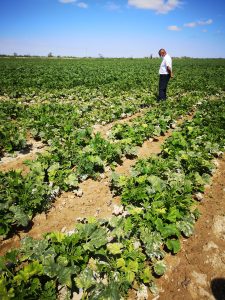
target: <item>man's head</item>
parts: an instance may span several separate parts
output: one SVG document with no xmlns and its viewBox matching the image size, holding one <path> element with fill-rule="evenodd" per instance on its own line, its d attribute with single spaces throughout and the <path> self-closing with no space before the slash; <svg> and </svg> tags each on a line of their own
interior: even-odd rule
<svg viewBox="0 0 225 300">
<path fill-rule="evenodd" d="M 160 57 L 164 57 L 167 53 L 166 53 L 165 49 L 161 48 L 163 49 L 160 49 L 158 53 Z"/>
</svg>

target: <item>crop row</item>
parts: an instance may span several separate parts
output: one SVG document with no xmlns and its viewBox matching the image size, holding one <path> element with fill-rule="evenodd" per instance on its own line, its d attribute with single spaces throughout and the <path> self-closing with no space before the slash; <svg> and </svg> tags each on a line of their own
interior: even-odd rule
<svg viewBox="0 0 225 300">
<path fill-rule="evenodd" d="M 73 96 L 78 97 L 80 93 L 82 99 L 87 89 L 89 94 L 96 93 L 96 91 L 105 97 L 117 96 L 126 91 L 131 97 L 134 90 L 142 93 L 144 89 L 151 93 L 157 91 L 157 79 L 160 60 L 156 59 L 151 60 L 147 59 L 75 59 L 71 60 L 59 59 L 50 60 L 46 59 L 3 59 L 0 59 L 0 95 L 6 95 L 19 98 L 24 96 L 33 98 L 35 96 L 44 96 L 46 92 L 54 98 Z M 220 59 L 216 60 L 186 59 L 173 59 L 175 74 L 174 81 L 170 83 L 172 90 L 177 91 L 181 90 L 186 91 L 200 90 L 209 93 L 214 93 L 224 87 L 224 76 L 222 71 L 225 61 Z M 221 74 L 219 80 L 217 74 Z"/>
<path fill-rule="evenodd" d="M 49 134 L 53 135 L 62 127 L 66 131 L 77 128 L 85 128 L 94 124 L 104 124 L 139 111 L 141 107 L 147 107 L 155 102 L 158 86 L 158 68 L 159 60 L 137 59 L 97 59 L 77 60 L 15 59 L 0 59 L 0 91 L 1 99 L 9 99 L 0 102 L 0 157 L 6 152 L 11 152 L 23 149 L 27 146 L 28 133 L 45 141 L 49 139 Z M 174 60 L 174 66 L 176 70 L 175 78 L 170 81 L 169 95 L 179 101 L 180 95 L 186 92 L 192 94 L 194 90 L 202 96 L 218 93 L 224 90 L 224 74 L 220 72 L 225 60 L 214 60 L 212 65 L 212 60 Z M 46 124 L 49 131 L 47 137 L 44 128 Z M 216 76 L 221 73 L 220 79 Z"/>
<path fill-rule="evenodd" d="M 114 174 L 112 181 L 112 187 L 114 192 L 121 196 L 122 205 L 115 210 L 114 215 L 108 220 L 84 219 L 82 223 L 78 224 L 75 230 L 67 233 L 48 233 L 41 241 L 25 238 L 20 249 L 11 251 L 0 259 L 0 294 L 3 299 L 57 299 L 57 294 L 62 293 L 69 298 L 75 293 L 83 294 L 83 299 L 120 299 L 127 294 L 130 287 L 136 288 L 138 294 L 146 294 L 148 288 L 155 293 L 157 289 L 154 282 L 154 276 L 163 274 L 166 268 L 163 258 L 168 250 L 176 254 L 180 248 L 180 240 L 182 236 L 189 237 L 193 231 L 194 223 L 198 216 L 195 198 L 199 193 L 204 191 L 204 187 L 209 181 L 215 167 L 214 158 L 220 156 L 225 146 L 225 98 L 211 102 L 203 101 L 193 119 L 186 122 L 172 134 L 163 147 L 162 153 L 156 157 L 138 161 L 134 167 L 132 176 L 127 177 Z"/>
<path fill-rule="evenodd" d="M 0 196 L 1 200 L 0 213 L 0 225 L 1 223 L 0 235 L 5 236 L 21 225 L 26 227 L 34 215 L 44 210 L 51 205 L 52 201 L 60 192 L 70 190 L 76 189 L 81 181 L 91 177 L 96 179 L 105 170 L 106 166 L 113 168 L 115 164 L 120 162 L 122 157 L 126 155 L 135 155 L 135 146 L 140 145 L 149 138 L 161 135 L 169 128 L 176 118 L 189 112 L 197 101 L 198 97 L 181 98 L 180 102 L 172 101 L 156 105 L 149 109 L 143 117 L 139 117 L 132 120 L 129 125 L 121 125 L 122 127 L 115 125 L 112 129 L 112 140 L 106 140 L 99 134 L 93 135 L 90 128 L 78 129 L 74 130 L 74 128 L 70 122 L 74 122 L 71 116 L 70 121 L 65 117 L 57 123 L 57 112 L 48 108 L 44 114 L 40 114 L 39 117 L 30 121 L 35 127 L 37 136 L 45 139 L 51 147 L 34 161 L 27 162 L 30 168 L 30 172 L 23 176 L 20 170 L 12 171 L 5 173 L 0 173 L 0 183 L 1 187 Z M 66 109 L 64 106 L 60 115 L 66 114 Z M 12 109 L 15 115 L 18 110 Z"/>
<path fill-rule="evenodd" d="M 87 104 L 87 100 L 80 100 L 78 105 L 74 100 L 72 103 L 60 103 L 56 102 L 44 103 L 36 103 L 31 105 L 17 100 L 4 101 L 0 102 L 0 156 L 3 156 L 4 152 L 12 153 L 27 147 L 28 139 L 28 134 L 36 139 L 40 139 L 44 142 L 47 142 L 50 138 L 56 134 L 66 134 L 79 128 L 89 127 L 97 123 L 104 124 L 139 111 L 141 107 L 149 106 L 153 101 L 152 97 L 142 95 L 142 98 L 114 98 L 109 101 L 107 101 L 101 98 L 95 98 Z"/>
</svg>

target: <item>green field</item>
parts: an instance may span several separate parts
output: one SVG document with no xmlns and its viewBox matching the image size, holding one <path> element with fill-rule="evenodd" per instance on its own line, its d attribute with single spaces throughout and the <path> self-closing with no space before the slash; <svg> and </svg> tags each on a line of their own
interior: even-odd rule
<svg viewBox="0 0 225 300">
<path fill-rule="evenodd" d="M 79 184 L 89 178 L 99 181 L 99 176 L 108 168 L 113 171 L 123 158 L 136 156 L 136 147 L 141 146 L 146 140 L 164 135 L 179 119 L 194 112 L 194 117 L 180 125 L 166 141 L 163 145 L 161 153 L 157 156 L 138 160 L 133 169 L 132 175 L 128 176 L 112 173 L 110 188 L 121 200 L 121 211 L 110 219 L 98 220 L 93 217 L 77 225 L 74 233 L 49 233 L 38 242 L 29 238 L 25 239 L 20 249 L 13 249 L 0 259 L 0 299 L 56 299 L 60 287 L 64 286 L 67 292 L 68 299 L 80 289 L 83 293 L 83 299 L 122 299 L 134 285 L 156 292 L 154 277 L 163 275 L 166 267 L 163 259 L 167 251 L 176 254 L 180 249 L 180 238 L 190 236 L 193 232 L 195 222 L 199 216 L 194 195 L 202 194 L 216 167 L 212 161 L 224 152 L 225 142 L 225 59 L 173 59 L 174 78 L 170 81 L 168 89 L 168 101 L 157 104 L 158 74 L 160 59 L 86 59 L 0 58 L 0 158 L 10 155 L 16 155 L 22 150 L 26 150 L 30 140 L 41 141 L 49 150 L 39 155 L 35 160 L 27 162 L 30 171 L 24 175 L 20 169 L 0 173 L 0 236 L 5 239 L 30 225 L 34 216 L 49 208 L 60 193 L 79 189 Z M 104 126 L 110 122 L 114 123 L 107 138 L 93 132 L 93 126 L 97 124 Z M 128 122 L 118 125 L 115 121 L 131 116 L 138 112 L 141 114 Z"/>
</svg>

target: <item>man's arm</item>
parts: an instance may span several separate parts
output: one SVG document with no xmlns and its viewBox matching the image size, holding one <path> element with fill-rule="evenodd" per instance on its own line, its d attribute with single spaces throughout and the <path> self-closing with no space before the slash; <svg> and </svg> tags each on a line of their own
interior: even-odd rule
<svg viewBox="0 0 225 300">
<path fill-rule="evenodd" d="M 173 74 L 171 69 L 168 65 L 167 67 L 167 70 L 170 75 L 171 79 L 173 76 Z"/>
</svg>

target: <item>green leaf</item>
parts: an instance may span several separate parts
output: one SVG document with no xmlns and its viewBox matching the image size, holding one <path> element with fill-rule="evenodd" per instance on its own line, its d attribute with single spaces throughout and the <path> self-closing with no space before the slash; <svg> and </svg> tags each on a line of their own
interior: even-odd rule
<svg viewBox="0 0 225 300">
<path fill-rule="evenodd" d="M 132 271 L 136 273 L 138 272 L 139 265 L 137 260 L 133 261 L 131 260 L 128 262 L 127 269 Z"/>
<path fill-rule="evenodd" d="M 40 300 L 47 300 L 45 299 L 51 300 L 55 300 L 57 299 L 56 292 L 56 282 L 53 280 L 49 281 L 47 281 L 44 286 L 44 290 L 43 288 L 41 295 L 40 296 Z"/>
<path fill-rule="evenodd" d="M 27 226 L 29 222 L 29 218 L 28 216 L 21 207 L 12 205 L 9 209 L 14 214 L 13 218 L 14 222 L 16 222 L 18 225 Z"/>
<path fill-rule="evenodd" d="M 109 220 L 109 225 L 114 228 L 116 228 L 120 226 L 123 220 L 122 221 L 122 217 L 112 216 Z"/>
<path fill-rule="evenodd" d="M 53 247 L 49 247 L 48 241 L 46 239 L 40 240 L 35 240 L 30 237 L 27 237 L 23 239 L 21 243 L 21 250 L 22 256 L 20 257 L 20 261 L 32 260 L 37 260 L 43 262 L 45 258 L 49 256 L 53 257 L 57 256 Z"/>
<path fill-rule="evenodd" d="M 108 243 L 107 246 L 107 248 L 111 254 L 115 254 L 114 255 L 122 253 L 123 244 L 121 243 Z"/>
<path fill-rule="evenodd" d="M 127 209 L 130 214 L 132 215 L 139 214 L 143 213 L 143 208 L 141 207 L 129 206 Z"/>
<path fill-rule="evenodd" d="M 98 228 L 90 235 L 89 240 L 84 246 L 83 246 L 85 250 L 95 251 L 95 249 L 99 249 L 102 246 L 106 244 L 107 244 L 107 239 L 106 230 L 103 228 Z"/>
<path fill-rule="evenodd" d="M 65 234 L 64 234 L 60 232 L 53 232 L 46 235 L 46 237 L 47 239 L 51 239 L 52 242 L 57 242 L 61 243 L 65 238 L 66 237 Z"/>
<path fill-rule="evenodd" d="M 70 289 L 72 286 L 72 282 L 71 277 L 73 274 L 74 273 L 71 268 L 61 267 L 57 275 L 59 282 L 61 285 L 65 285 L 69 287 Z"/>
<path fill-rule="evenodd" d="M 82 288 L 86 290 L 91 287 L 97 284 L 93 276 L 93 271 L 91 269 L 87 268 L 81 272 L 75 279 L 76 284 L 78 288 Z"/>
<path fill-rule="evenodd" d="M 10 288 L 8 291 L 7 287 L 7 283 L 6 279 L 2 276 L 0 279 L 0 299 L 5 300 L 13 299 L 14 298 L 15 300 L 15 295 L 14 288 Z"/>
<path fill-rule="evenodd" d="M 118 268 L 122 268 L 120 269 L 124 270 L 126 264 L 124 258 L 120 258 L 116 260 L 116 267 Z"/>
<path fill-rule="evenodd" d="M 78 187 L 78 179 L 76 174 L 74 173 L 72 173 L 64 180 L 65 184 L 66 184 L 72 187 Z"/>
<path fill-rule="evenodd" d="M 178 239 L 168 239 L 166 243 L 167 248 L 175 254 L 179 252 L 180 250 L 180 243 Z"/>
<path fill-rule="evenodd" d="M 166 266 L 164 262 L 163 261 L 159 261 L 155 263 L 153 267 L 154 269 L 154 271 L 157 275 L 162 276 L 164 273 L 166 269 Z"/>
<path fill-rule="evenodd" d="M 58 170 L 59 170 L 60 166 L 60 165 L 58 162 L 53 164 L 48 168 L 48 171 L 49 181 L 54 181 L 55 175 L 56 175 Z"/>
<path fill-rule="evenodd" d="M 164 256 L 164 253 L 162 249 L 162 244 L 163 244 L 161 235 L 160 234 L 156 232 L 152 232 L 147 228 L 141 227 L 141 235 L 140 237 L 143 242 L 145 246 L 145 251 L 147 255 L 151 258 L 157 257 L 155 258 L 160 258 Z"/>
<path fill-rule="evenodd" d="M 20 285 L 22 281 L 23 282 L 27 283 L 32 276 L 37 275 L 41 275 L 43 272 L 43 266 L 36 261 L 34 261 L 24 267 L 24 269 L 20 270 L 17 275 L 13 278 L 13 282 L 14 282 L 18 285 Z"/>
<path fill-rule="evenodd" d="M 59 265 L 66 267 L 68 264 L 68 259 L 64 256 L 60 255 L 57 259 L 57 263 L 59 263 Z"/>
<path fill-rule="evenodd" d="M 165 186 L 165 184 L 163 180 L 158 177 L 154 175 L 150 175 L 148 178 L 149 183 L 151 183 L 152 187 L 152 189 L 156 192 L 161 192 Z"/>
<path fill-rule="evenodd" d="M 93 291 L 91 297 L 90 295 L 90 300 L 121 300 L 121 283 L 113 282 L 109 282 L 108 286 L 101 283 L 97 285 L 95 290 Z"/>
<path fill-rule="evenodd" d="M 166 224 L 164 225 L 163 221 L 161 221 L 163 220 L 158 218 L 155 222 L 157 230 L 159 231 L 164 238 L 166 238 L 170 236 L 175 236 L 179 237 L 180 236 L 180 232 L 176 226 L 175 224 Z"/>
<path fill-rule="evenodd" d="M 171 207 L 173 208 L 170 208 L 169 212 L 166 218 L 168 220 L 172 222 L 175 222 L 177 218 L 180 218 L 181 217 L 181 213 L 180 212 L 176 207 Z"/>
<path fill-rule="evenodd" d="M 55 278 L 53 277 L 57 276 L 59 269 L 59 265 L 55 262 L 54 257 L 50 256 L 48 257 L 46 257 L 43 263 L 44 271 L 45 274 L 51 278 Z"/>
<path fill-rule="evenodd" d="M 129 270 L 127 271 L 125 276 L 128 282 L 132 283 L 134 281 L 135 277 L 135 273 L 133 271 Z"/>
<path fill-rule="evenodd" d="M 147 266 L 140 275 L 140 277 L 143 282 L 144 283 L 148 283 L 153 280 L 153 278 L 150 267 L 148 266 Z"/>
<path fill-rule="evenodd" d="M 180 231 L 187 237 L 190 237 L 193 233 L 194 229 L 194 225 L 195 219 L 194 215 L 189 215 L 191 216 L 184 217 L 182 221 L 177 222 L 177 226 Z"/>
</svg>

